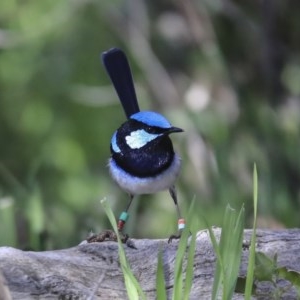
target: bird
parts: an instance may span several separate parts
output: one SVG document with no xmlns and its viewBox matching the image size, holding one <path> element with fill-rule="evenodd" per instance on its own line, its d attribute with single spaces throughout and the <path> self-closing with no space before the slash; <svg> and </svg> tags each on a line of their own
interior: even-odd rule
<svg viewBox="0 0 300 300">
<path fill-rule="evenodd" d="M 110 175 L 117 185 L 129 195 L 129 200 L 125 210 L 120 215 L 118 222 L 118 231 L 125 236 L 124 241 L 129 237 L 123 233 L 124 226 L 129 217 L 129 209 L 135 196 L 146 194 L 151 194 L 168 189 L 176 207 L 178 219 L 178 233 L 170 236 L 169 243 L 173 239 L 180 238 L 181 233 L 185 226 L 185 221 L 182 217 L 178 203 L 175 182 L 180 172 L 181 166 L 181 158 L 174 151 L 172 142 L 169 136 L 169 134 L 183 132 L 183 129 L 173 126 L 164 116 L 157 112 L 151 111 L 140 111 L 134 85 L 133 78 L 128 60 L 123 50 L 116 48 L 112 48 L 102 53 L 101 59 L 105 69 L 115 89 L 127 118 L 127 120 L 113 133 L 110 144 L 110 149 L 111 155 L 109 159 L 108 166 Z"/>
</svg>

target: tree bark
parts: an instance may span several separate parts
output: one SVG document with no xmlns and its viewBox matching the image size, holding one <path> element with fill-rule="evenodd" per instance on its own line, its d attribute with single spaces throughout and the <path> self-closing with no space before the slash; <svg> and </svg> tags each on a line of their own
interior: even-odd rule
<svg viewBox="0 0 300 300">
<path fill-rule="evenodd" d="M 3 277 L 0 281 L 0 300 L 19 299 L 128 299 L 118 258 L 118 247 L 116 242 L 105 242 L 101 243 L 83 243 L 73 248 L 41 252 L 23 251 L 9 247 L 0 247 L 0 267 Z M 132 270 L 146 295 L 147 299 L 156 299 L 156 281 L 157 259 L 160 249 L 162 250 L 166 289 L 169 300 L 172 296 L 174 277 L 174 268 L 178 241 L 174 241 L 169 245 L 166 240 L 144 240 L 133 240 L 137 249 L 124 247 L 128 261 Z M 264 253 L 272 258 L 277 254 L 278 265 L 295 271 L 300 272 L 300 229 L 292 229 L 290 230 L 257 230 L 257 241 L 256 250 Z M 189 299 L 211 299 L 211 292 L 214 275 L 215 257 L 208 232 L 204 230 L 198 232 L 197 236 L 192 291 Z M 272 299 L 271 295 L 274 289 L 273 284 L 268 283 L 261 283 L 260 290 L 266 296 L 259 296 L 258 299 Z M 249 251 L 247 246 L 243 251 L 240 273 L 241 278 L 246 276 Z M 291 288 L 279 299 L 297 299 L 295 289 Z M 252 230 L 244 230 L 244 240 L 250 242 Z M 234 299 L 245 299 L 242 294 L 235 293 Z M 217 238 L 220 234 L 220 228 L 214 228 L 214 232 Z M 280 286 L 288 286 L 289 282 L 282 280 Z"/>
</svg>

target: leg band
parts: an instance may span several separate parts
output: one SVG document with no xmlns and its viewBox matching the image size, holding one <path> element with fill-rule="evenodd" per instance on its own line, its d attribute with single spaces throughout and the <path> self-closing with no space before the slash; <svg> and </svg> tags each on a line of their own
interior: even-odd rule
<svg viewBox="0 0 300 300">
<path fill-rule="evenodd" d="M 178 222 L 178 230 L 183 230 L 185 227 L 185 219 L 179 219 Z"/>
<path fill-rule="evenodd" d="M 121 231 L 122 231 L 125 224 L 126 223 L 122 220 L 119 220 L 117 226 L 118 230 Z"/>
<path fill-rule="evenodd" d="M 127 212 L 123 211 L 120 216 L 119 219 L 120 220 L 124 221 L 125 222 L 128 220 L 129 216 L 129 214 Z"/>
<path fill-rule="evenodd" d="M 119 219 L 118 224 L 117 226 L 119 231 L 123 231 L 122 230 L 125 224 L 129 217 L 129 214 L 128 213 L 123 211 L 120 216 Z"/>
</svg>

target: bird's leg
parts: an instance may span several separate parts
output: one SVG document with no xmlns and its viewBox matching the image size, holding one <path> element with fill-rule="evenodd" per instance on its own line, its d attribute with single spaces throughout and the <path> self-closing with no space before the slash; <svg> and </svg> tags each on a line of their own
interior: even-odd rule
<svg viewBox="0 0 300 300">
<path fill-rule="evenodd" d="M 129 216 L 128 211 L 130 207 L 134 197 L 133 195 L 129 194 L 130 199 L 125 210 L 120 214 L 117 226 L 119 232 L 122 237 L 124 237 L 125 241 L 126 242 L 128 238 L 128 235 L 122 232 L 126 222 L 128 220 Z"/>
<path fill-rule="evenodd" d="M 134 196 L 131 194 L 129 194 L 130 199 L 125 210 L 120 214 L 117 226 L 121 241 L 124 243 L 126 243 L 127 246 L 131 248 L 137 249 L 134 244 L 129 238 L 128 234 L 124 234 L 123 231 L 125 224 L 129 217 L 128 211 L 132 203 Z"/>
<path fill-rule="evenodd" d="M 185 220 L 186 219 L 182 218 L 180 210 L 177 199 L 177 195 L 176 190 L 174 185 L 173 185 L 169 188 L 169 192 L 173 200 L 176 207 L 178 219 L 178 233 L 175 235 L 171 235 L 169 238 L 168 243 L 172 242 L 173 239 L 179 239 L 181 236 L 182 231 L 185 227 Z"/>
</svg>

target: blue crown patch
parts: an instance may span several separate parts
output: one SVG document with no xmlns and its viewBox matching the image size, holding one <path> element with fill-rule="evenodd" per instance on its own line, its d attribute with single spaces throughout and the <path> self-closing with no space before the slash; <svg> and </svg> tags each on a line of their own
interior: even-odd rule
<svg viewBox="0 0 300 300">
<path fill-rule="evenodd" d="M 131 115 L 130 119 L 134 119 L 135 120 L 143 123 L 150 126 L 154 126 L 162 128 L 171 128 L 172 126 L 168 120 L 160 114 L 152 111 L 142 111 Z"/>
</svg>

